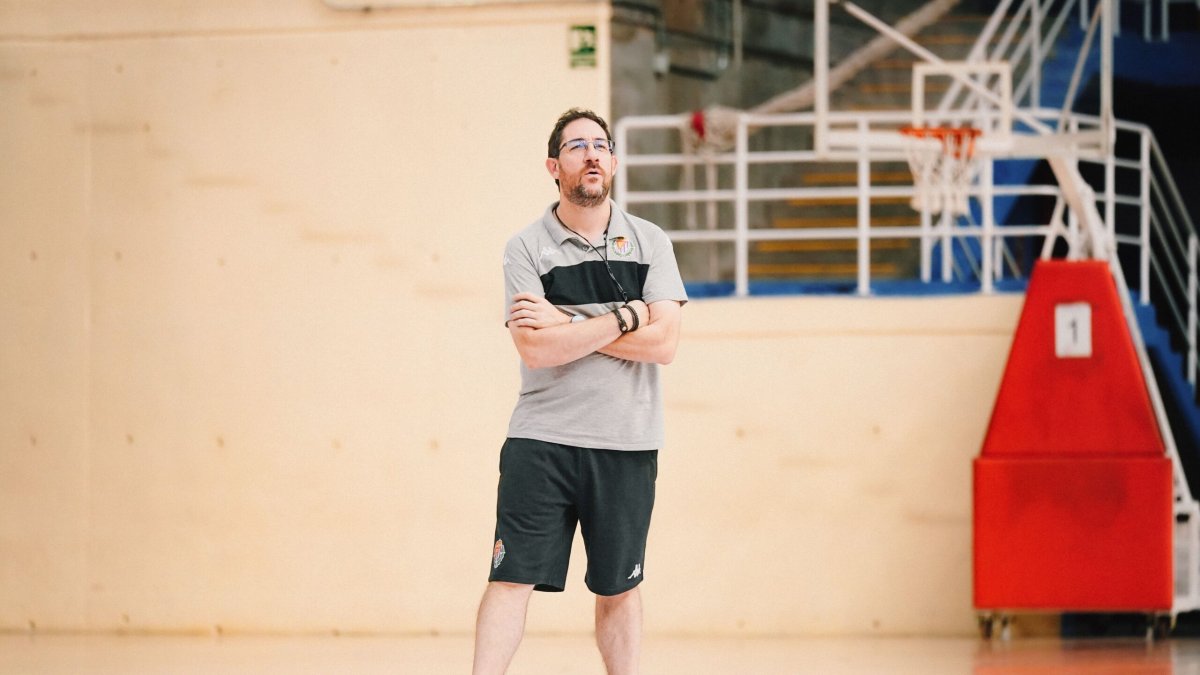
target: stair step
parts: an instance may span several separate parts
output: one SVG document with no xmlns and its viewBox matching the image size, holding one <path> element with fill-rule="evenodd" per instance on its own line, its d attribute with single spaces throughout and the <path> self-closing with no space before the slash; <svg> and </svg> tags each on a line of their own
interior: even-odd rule
<svg viewBox="0 0 1200 675">
<path fill-rule="evenodd" d="M 862 83 L 856 88 L 860 92 L 866 94 L 901 94 L 912 95 L 912 84 L 911 80 L 899 82 Z M 949 82 L 941 81 L 926 82 L 925 92 L 929 94 L 946 92 L 949 88 Z"/>
<path fill-rule="evenodd" d="M 898 107 L 894 104 L 889 104 L 885 102 L 873 101 L 875 102 L 853 102 L 842 105 L 838 109 L 842 109 L 859 112 L 895 112 Z"/>
<path fill-rule="evenodd" d="M 766 263 L 764 264 L 749 264 L 748 269 L 750 276 L 789 277 L 851 277 L 857 275 L 858 268 L 856 263 L 794 263 L 776 264 Z M 872 276 L 895 276 L 900 268 L 893 263 L 871 263 L 870 268 Z"/>
<path fill-rule="evenodd" d="M 831 185 L 852 186 L 857 185 L 857 171 L 827 171 L 825 172 L 812 172 L 802 175 L 802 183 L 806 185 Z M 912 184 L 913 176 L 910 170 L 898 170 L 896 171 L 871 171 L 870 176 L 870 184 Z"/>
<path fill-rule="evenodd" d="M 827 206 L 857 206 L 858 197 L 812 197 L 786 200 L 788 205 L 798 207 Z M 896 204 L 909 204 L 911 200 L 907 197 L 871 197 L 869 203 L 873 205 Z"/>
<path fill-rule="evenodd" d="M 772 226 L 779 229 L 838 228 L 836 227 L 852 228 L 857 226 L 857 217 L 850 216 L 848 217 L 794 217 L 776 218 L 772 220 Z M 919 226 L 919 217 L 914 213 L 913 215 L 895 216 L 875 216 L 870 219 L 871 227 Z"/>
<path fill-rule="evenodd" d="M 754 247 L 757 252 L 769 253 L 814 252 L 857 251 L 857 241 L 850 239 L 840 240 L 796 241 L 776 241 L 756 242 Z M 901 239 L 881 239 L 870 242 L 871 251 L 882 250 L 901 250 L 910 248 L 913 240 Z"/>
<path fill-rule="evenodd" d="M 957 23 L 975 23 L 986 24 L 992 15 L 988 14 L 962 13 L 964 14 L 949 14 L 938 19 L 938 24 Z"/>
<path fill-rule="evenodd" d="M 875 69 L 886 70 L 911 70 L 918 61 L 915 59 L 892 58 L 894 59 L 881 59 L 870 66 Z"/>
<path fill-rule="evenodd" d="M 948 33 L 944 34 L 922 35 L 918 36 L 916 41 L 923 46 L 974 45 L 979 37 L 977 34 L 966 34 Z M 995 44 L 999 42 L 1001 36 L 994 36 L 989 40 L 988 44 Z"/>
</svg>

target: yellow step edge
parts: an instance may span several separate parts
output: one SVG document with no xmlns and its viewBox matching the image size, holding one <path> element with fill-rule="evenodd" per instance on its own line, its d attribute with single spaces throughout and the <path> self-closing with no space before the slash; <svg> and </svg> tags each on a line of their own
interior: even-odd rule
<svg viewBox="0 0 1200 675">
<path fill-rule="evenodd" d="M 910 94 L 912 90 L 912 85 L 910 80 L 905 82 L 883 83 L 863 83 L 857 87 L 860 92 L 866 94 Z M 936 82 L 926 82 L 925 93 L 943 93 L 949 89 L 949 82 L 934 81 Z"/>
<path fill-rule="evenodd" d="M 988 14 L 968 14 L 956 14 L 944 16 L 938 19 L 938 23 L 968 23 L 972 22 L 985 23 L 992 17 Z"/>
<path fill-rule="evenodd" d="M 802 177 L 802 184 L 807 185 L 835 185 L 852 186 L 857 184 L 857 171 L 838 172 L 834 171 L 806 173 Z M 912 184 L 914 175 L 908 170 L 902 171 L 871 171 L 870 176 L 870 183 L 874 184 L 885 183 L 891 183 Z"/>
<path fill-rule="evenodd" d="M 851 251 L 857 250 L 857 240 L 841 240 L 797 241 L 781 241 L 757 242 L 754 247 L 755 251 L 762 253 L 815 252 Z M 911 248 L 912 240 L 900 239 L 883 239 L 871 241 L 869 250 L 905 250 Z"/>
<path fill-rule="evenodd" d="M 848 104 L 842 109 L 857 112 L 895 112 L 895 107 L 877 103 L 860 102 Z"/>
<path fill-rule="evenodd" d="M 974 45 L 977 41 L 979 36 L 975 34 L 942 34 L 938 35 L 918 36 L 916 41 L 923 46 L 938 45 Z M 992 44 L 998 43 L 1000 36 L 993 36 L 989 43 Z"/>
<path fill-rule="evenodd" d="M 856 206 L 858 201 L 858 197 L 814 197 L 812 198 L 800 198 L 787 200 L 787 205 L 799 207 L 820 206 Z M 872 205 L 896 204 L 910 204 L 910 197 L 874 197 L 869 200 Z"/>
<path fill-rule="evenodd" d="M 857 226 L 857 216 L 847 217 L 812 217 L 776 218 L 772 220 L 772 226 L 781 229 L 804 228 L 825 228 L 846 227 L 851 228 Z M 919 217 L 914 213 L 913 215 L 895 216 L 876 216 L 870 218 L 870 224 L 874 227 L 905 226 L 919 226 Z"/>
<path fill-rule="evenodd" d="M 855 276 L 858 270 L 857 263 L 796 263 L 792 264 L 752 264 L 748 266 L 749 276 L 777 276 L 810 277 Z M 871 263 L 870 268 L 872 276 L 884 276 L 897 274 L 899 268 L 895 263 Z"/>
<path fill-rule="evenodd" d="M 797 207 L 836 206 L 856 206 L 858 202 L 858 197 L 815 197 L 813 198 L 800 198 L 787 200 L 787 205 Z M 906 205 L 910 203 L 910 197 L 873 197 L 868 200 L 871 205 L 878 205 L 901 204 Z"/>
<path fill-rule="evenodd" d="M 913 59 L 881 59 L 870 66 L 875 69 L 881 69 L 885 70 L 898 69 L 908 70 L 913 68 L 917 61 Z"/>
</svg>

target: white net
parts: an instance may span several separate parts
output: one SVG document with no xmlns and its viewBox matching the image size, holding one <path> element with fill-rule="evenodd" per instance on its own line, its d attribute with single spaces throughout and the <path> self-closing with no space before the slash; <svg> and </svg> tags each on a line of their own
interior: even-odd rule
<svg viewBox="0 0 1200 675">
<path fill-rule="evenodd" d="M 915 210 L 942 213 L 948 210 L 954 215 L 965 215 L 969 212 L 968 195 L 975 169 L 974 154 L 975 139 L 981 132 L 976 128 L 924 127 L 906 127 L 900 132 L 912 139 L 906 148 L 909 164 L 914 177 L 914 195 L 910 204 Z"/>
<path fill-rule="evenodd" d="M 685 146 L 699 152 L 717 153 L 727 151 L 735 146 L 738 118 L 742 111 L 722 106 L 712 106 L 707 109 L 696 111 L 692 114 L 689 125 L 684 125 Z"/>
</svg>

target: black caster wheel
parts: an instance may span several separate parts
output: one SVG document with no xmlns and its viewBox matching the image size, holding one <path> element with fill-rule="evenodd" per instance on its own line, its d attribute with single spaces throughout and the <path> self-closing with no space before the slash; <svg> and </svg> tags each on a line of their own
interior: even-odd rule
<svg viewBox="0 0 1200 675">
<path fill-rule="evenodd" d="M 984 640 L 990 640 L 993 638 L 996 621 L 994 614 L 979 614 L 977 618 L 980 637 Z"/>
<path fill-rule="evenodd" d="M 983 613 L 978 616 L 978 624 L 981 638 L 985 640 L 991 640 L 998 637 L 999 639 L 1007 641 L 1011 636 L 1011 617 L 1006 614 Z"/>
<path fill-rule="evenodd" d="M 1173 626 L 1173 617 L 1169 614 L 1163 614 L 1151 613 L 1146 615 L 1146 630 L 1145 637 L 1148 642 L 1165 639 L 1169 637 Z"/>
</svg>

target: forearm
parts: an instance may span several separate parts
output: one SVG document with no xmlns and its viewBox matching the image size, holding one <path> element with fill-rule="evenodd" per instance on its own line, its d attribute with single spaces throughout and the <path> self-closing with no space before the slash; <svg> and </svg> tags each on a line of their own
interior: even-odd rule
<svg viewBox="0 0 1200 675">
<path fill-rule="evenodd" d="M 621 335 L 617 319 L 611 313 L 574 323 L 565 323 L 538 329 L 510 324 L 510 332 L 523 362 L 530 368 L 539 368 L 557 366 L 572 362 L 589 354 L 596 352 L 609 345 Z"/>
<path fill-rule="evenodd" d="M 673 361 L 678 343 L 679 331 L 679 304 L 673 301 L 663 301 L 650 306 L 649 311 L 650 317 L 648 322 L 635 331 L 619 335 L 618 339 L 597 349 L 601 353 L 614 357 L 632 361 L 655 363 L 666 365 Z"/>
</svg>

